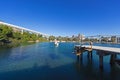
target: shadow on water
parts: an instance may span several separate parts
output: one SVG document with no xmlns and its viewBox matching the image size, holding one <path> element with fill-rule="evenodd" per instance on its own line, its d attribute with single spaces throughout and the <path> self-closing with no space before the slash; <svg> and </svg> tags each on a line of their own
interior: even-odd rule
<svg viewBox="0 0 120 80">
<path fill-rule="evenodd" d="M 118 68 L 118 65 L 114 64 L 116 65 L 111 66 L 110 75 L 109 76 L 111 77 L 108 77 L 112 80 L 120 80 L 120 64 Z"/>
<path fill-rule="evenodd" d="M 49 72 L 45 71 L 49 69 L 46 67 L 39 68 L 36 63 L 33 67 L 33 68 L 26 69 L 15 71 L 6 72 L 1 74 L 0 73 L 1 77 L 0 75 L 0 80 L 45 80 L 46 79 L 47 80 L 47 77 L 44 76 L 46 76 L 45 73 L 48 74 L 48 73 Z"/>
<path fill-rule="evenodd" d="M 47 66 L 39 67 L 37 63 L 35 63 L 33 67 L 28 69 L 19 70 L 17 71 L 13 71 L 7 72 L 0 74 L 0 80 L 118 80 L 120 79 L 119 74 L 120 74 L 120 70 L 118 71 L 115 66 L 111 68 L 110 73 L 106 74 L 105 72 L 100 70 L 96 70 L 90 60 L 90 63 L 88 59 L 88 63 L 85 63 L 88 65 L 83 65 L 83 63 L 79 61 L 76 61 L 72 67 L 71 64 L 69 64 L 62 66 L 54 68 L 51 68 Z M 74 73 L 74 68 L 77 71 L 75 72 Z"/>
<path fill-rule="evenodd" d="M 51 68 L 47 66 L 39 67 L 37 63 L 35 63 L 33 67 L 28 69 L 19 70 L 17 71 L 13 71 L 7 72 L 0 74 L 1 76 L 0 75 L 0 80 L 78 80 L 83 78 L 80 77 L 75 75 L 77 74 L 74 72 L 73 66 L 70 65 L 72 64 L 65 65 L 60 67 L 52 68 Z"/>
<path fill-rule="evenodd" d="M 97 80 L 96 74 L 96 70 L 94 68 L 92 62 L 92 60 L 88 58 L 87 61 L 86 65 L 85 66 L 82 60 L 76 60 L 75 67 L 77 71 L 77 73 L 80 75 L 78 76 L 82 75 L 83 76 L 83 80 Z M 99 78 L 98 77 L 98 79 L 99 79 Z M 100 78 L 100 80 L 101 80 L 101 79 Z"/>
</svg>

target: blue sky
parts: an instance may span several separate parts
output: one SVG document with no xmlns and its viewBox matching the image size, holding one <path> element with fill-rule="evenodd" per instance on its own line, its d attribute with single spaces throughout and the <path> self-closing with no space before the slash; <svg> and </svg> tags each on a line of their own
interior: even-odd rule
<svg viewBox="0 0 120 80">
<path fill-rule="evenodd" d="M 76 35 L 79 33 L 89 36 L 89 35 L 108 34 L 115 34 L 119 35 L 120 33 L 120 1 L 118 0 L 0 0 L 0 20 L 1 20 L 5 22 L 21 26 L 48 34 L 58 36 L 58 35 L 63 36 L 69 36 Z"/>
</svg>

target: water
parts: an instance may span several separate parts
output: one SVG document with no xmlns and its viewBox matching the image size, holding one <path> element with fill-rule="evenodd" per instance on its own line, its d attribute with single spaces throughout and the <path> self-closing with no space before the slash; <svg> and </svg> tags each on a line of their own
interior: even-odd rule
<svg viewBox="0 0 120 80">
<path fill-rule="evenodd" d="M 51 43 L 45 42 L 47 43 L 38 43 L 31 45 L 25 46 L 21 46 L 16 48 L 0 50 L 0 80 L 120 80 L 120 68 L 116 65 L 111 67 L 109 63 L 109 60 L 110 56 L 105 56 L 104 59 L 104 70 L 101 71 L 99 68 L 99 57 L 96 53 L 96 51 L 93 51 L 93 56 L 92 61 L 87 58 L 87 52 L 84 53 L 83 58 L 84 58 L 82 63 L 78 62 L 76 56 L 73 52 L 74 51 L 73 46 L 74 48 L 75 43 L 60 43 L 60 45 L 58 47 L 53 44 L 55 43 Z M 105 46 L 109 46 L 120 47 L 120 45 L 102 44 L 95 44 L 93 45 Z M 118 57 L 119 59 L 119 56 Z"/>
</svg>

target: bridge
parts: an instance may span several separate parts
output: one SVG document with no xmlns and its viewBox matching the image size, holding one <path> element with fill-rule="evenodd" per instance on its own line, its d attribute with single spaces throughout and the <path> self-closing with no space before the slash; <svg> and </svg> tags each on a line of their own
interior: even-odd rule
<svg viewBox="0 0 120 80">
<path fill-rule="evenodd" d="M 14 30 L 18 30 L 22 33 L 20 34 L 23 34 L 23 32 L 27 31 L 27 32 L 36 34 L 37 35 L 42 35 L 44 37 L 49 37 L 49 35 L 43 33 L 33 30 L 22 27 L 11 24 L 0 21 L 0 24 L 9 26 L 13 28 Z"/>
<path fill-rule="evenodd" d="M 92 58 L 92 50 L 96 50 L 96 52 L 99 56 L 99 65 L 100 69 L 103 69 L 103 57 L 107 55 L 110 55 L 110 63 L 111 65 L 115 64 L 116 61 L 119 65 L 120 63 L 120 59 L 117 59 L 117 54 L 120 54 L 120 48 L 110 47 L 97 46 L 93 46 L 91 47 L 88 45 L 82 45 L 84 46 L 79 45 L 75 45 L 76 53 L 78 60 L 80 56 L 80 60 L 82 60 L 82 54 L 86 51 L 88 51 L 88 57 L 91 58 Z"/>
</svg>

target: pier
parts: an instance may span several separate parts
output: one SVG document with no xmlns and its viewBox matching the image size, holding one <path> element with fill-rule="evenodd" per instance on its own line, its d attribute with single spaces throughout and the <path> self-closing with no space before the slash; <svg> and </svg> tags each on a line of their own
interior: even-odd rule
<svg viewBox="0 0 120 80">
<path fill-rule="evenodd" d="M 92 60 L 92 51 L 95 50 L 96 50 L 96 52 L 99 56 L 99 65 L 100 69 L 103 69 L 103 57 L 107 55 L 110 55 L 110 64 L 112 65 L 116 64 L 114 63 L 116 62 L 120 63 L 120 60 L 116 59 L 118 53 L 119 55 L 120 53 L 120 48 L 107 47 L 99 46 L 94 46 L 90 47 L 89 45 L 82 45 L 84 46 L 79 45 L 75 45 L 75 47 L 77 58 L 78 59 L 82 60 L 82 56 L 85 51 L 89 52 L 88 53 L 88 58 L 91 58 Z"/>
</svg>

